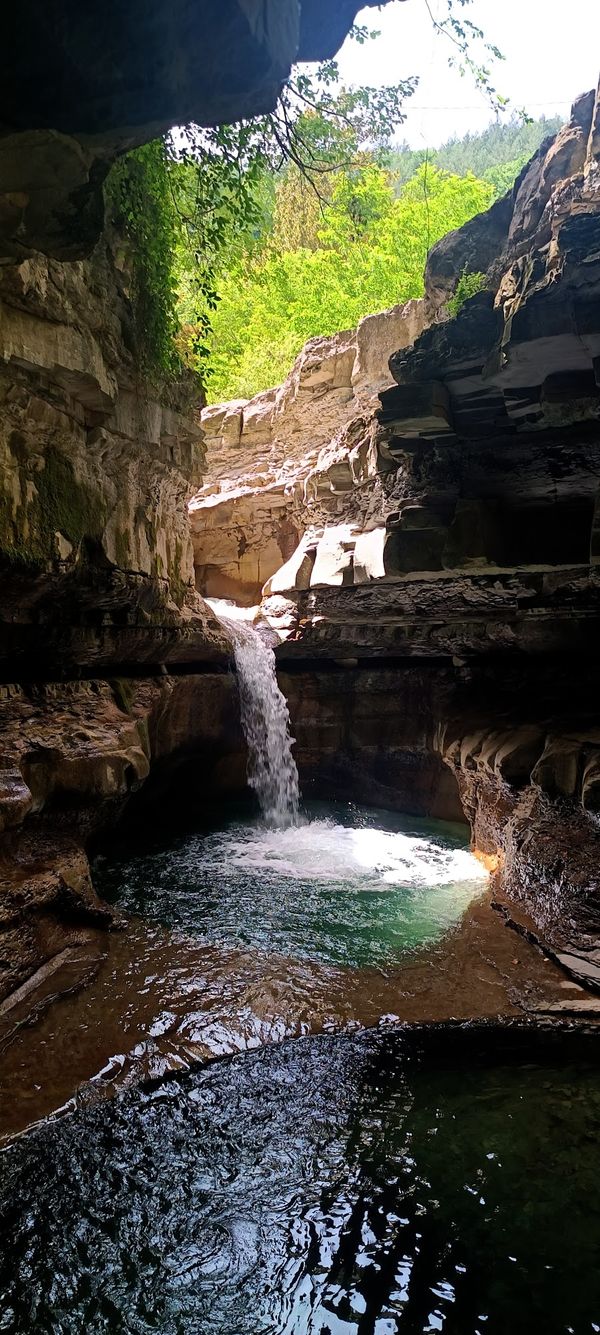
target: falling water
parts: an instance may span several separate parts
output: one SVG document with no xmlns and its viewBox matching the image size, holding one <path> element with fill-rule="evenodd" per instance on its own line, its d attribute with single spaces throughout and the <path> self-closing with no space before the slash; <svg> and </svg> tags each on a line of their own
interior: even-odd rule
<svg viewBox="0 0 600 1335">
<path fill-rule="evenodd" d="M 291 750 L 293 742 L 289 729 L 289 714 L 285 698 L 279 688 L 276 675 L 276 663 L 273 651 L 249 621 L 232 615 L 237 609 L 224 601 L 210 600 L 213 609 L 227 628 L 233 640 L 240 699 L 242 725 L 248 749 L 248 782 L 257 795 L 263 815 L 268 822 L 279 827 L 294 825 L 298 820 L 299 792 L 298 772 Z"/>
</svg>

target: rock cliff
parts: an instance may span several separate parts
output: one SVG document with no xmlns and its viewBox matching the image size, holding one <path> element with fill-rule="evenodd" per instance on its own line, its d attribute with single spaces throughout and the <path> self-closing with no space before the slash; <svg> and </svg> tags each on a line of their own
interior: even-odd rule
<svg viewBox="0 0 600 1335">
<path fill-rule="evenodd" d="M 0 261 L 21 259 L 38 250 L 65 260 L 84 258 L 98 241 L 103 227 L 102 183 L 111 162 L 120 153 L 157 136 L 174 125 L 228 123 L 271 110 L 294 61 L 327 59 L 336 53 L 360 6 L 357 0 L 320 0 L 230 0 L 178 0 L 171 6 L 160 0 L 90 0 L 84 7 L 75 0 L 26 0 L 6 13 L 0 57 Z"/>
<path fill-rule="evenodd" d="M 341 521 L 343 537 L 366 525 L 370 515 L 379 525 L 387 510 L 375 440 L 377 394 L 391 379 L 386 365 L 392 352 L 413 343 L 425 326 L 428 306 L 419 300 L 364 318 L 355 329 L 308 341 L 283 385 L 247 401 L 234 401 L 205 408 L 200 417 L 206 444 L 206 482 L 189 503 L 197 588 L 208 596 L 231 597 L 248 606 L 258 602 L 266 581 L 279 588 L 291 574 L 286 561 L 292 557 L 295 579 L 302 578 L 313 547 L 324 530 Z"/>
<path fill-rule="evenodd" d="M 576 100 L 568 125 L 541 147 L 502 201 L 433 248 L 428 259 L 422 304 L 364 322 L 356 332 L 308 344 L 283 387 L 255 401 L 206 409 L 207 477 L 191 508 L 197 585 L 253 602 L 266 575 L 260 612 L 280 638 L 278 652 L 305 771 L 318 785 L 326 775 L 351 796 L 353 783 L 393 805 L 448 813 L 461 804 L 479 849 L 498 864 L 497 894 L 526 905 L 549 947 L 588 961 L 580 976 L 600 980 L 597 805 L 598 743 L 596 681 L 600 640 L 598 517 L 600 473 L 600 95 L 592 92 Z M 449 319 L 446 306 L 465 270 L 485 274 L 484 288 Z M 397 341 L 387 368 L 388 334 Z M 294 530 L 299 542 L 287 555 Z"/>
<path fill-rule="evenodd" d="M 171 386 L 168 404 L 142 379 L 132 353 L 130 308 L 110 244 L 103 242 L 88 260 L 66 265 L 39 256 L 0 270 L 0 397 L 3 407 L 0 429 L 0 673 L 6 679 L 105 669 L 112 663 L 159 663 L 200 653 L 207 658 L 223 657 L 224 637 L 193 591 L 192 550 L 184 506 L 203 468 L 202 436 L 189 386 Z"/>
<path fill-rule="evenodd" d="M 469 819 L 475 844 L 497 867 L 497 896 L 509 916 L 526 907 L 531 929 L 589 985 L 599 978 L 597 878 L 600 747 L 597 718 L 600 389 L 600 108 L 597 94 L 578 99 L 569 125 L 539 151 L 503 201 L 434 248 L 427 263 L 425 299 L 369 317 L 358 328 L 307 344 L 283 385 L 253 399 L 200 410 L 184 384 L 151 388 L 135 359 L 124 264 L 99 208 L 101 179 L 114 155 L 176 120 L 248 113 L 270 105 L 296 51 L 326 56 L 358 6 L 240 4 L 146 8 L 139 47 L 117 15 L 95 81 L 64 83 L 64 34 L 71 6 L 59 0 L 50 37 L 57 75 L 55 94 L 39 79 L 18 105 L 12 69 L 6 72 L 0 155 L 0 400 L 0 868 L 1 994 L 10 997 L 91 924 L 118 925 L 92 887 L 85 847 L 103 825 L 146 801 L 164 805 L 194 766 L 194 800 L 243 786 L 244 760 L 228 639 L 200 595 L 230 596 L 260 609 L 275 636 L 305 781 L 412 811 Z M 485 289 L 448 320 L 445 306 L 465 269 L 486 273 Z M 79 24 L 79 67 L 96 38 L 100 11 L 92 4 Z M 11 16 L 17 56 L 30 5 Z M 205 35 L 206 84 L 196 78 L 198 42 Z M 136 61 L 151 72 L 148 88 L 136 77 Z M 221 66 L 223 50 L 235 53 L 235 69 Z"/>
<path fill-rule="evenodd" d="M 295 59 L 324 59 L 333 55 L 353 20 L 359 2 L 276 0 L 209 0 L 115 4 L 27 0 L 7 13 L 0 59 L 0 760 L 0 995 L 4 996 L 55 957 L 78 924 L 112 919 L 93 893 L 85 851 L 86 840 L 102 821 L 114 818 L 152 770 L 157 783 L 166 758 L 179 765 L 191 747 L 203 756 L 207 785 L 241 784 L 243 772 L 235 690 L 227 674 L 230 640 L 195 590 L 192 544 L 185 503 L 201 484 L 206 460 L 197 398 L 186 383 L 154 385 L 143 373 L 133 333 L 126 258 L 104 215 L 103 180 L 117 155 L 189 120 L 208 126 L 269 111 Z"/>
</svg>

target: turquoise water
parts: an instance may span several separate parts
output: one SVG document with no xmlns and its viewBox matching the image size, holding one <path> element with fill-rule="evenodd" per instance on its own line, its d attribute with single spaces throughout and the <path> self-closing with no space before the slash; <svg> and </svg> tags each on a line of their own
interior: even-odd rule
<svg viewBox="0 0 600 1335">
<path fill-rule="evenodd" d="M 486 1037 L 487 1057 L 462 1047 L 469 1035 L 445 1035 L 435 1051 L 423 1053 L 395 1035 L 303 1039 L 217 1064 L 198 1073 L 79 1113 L 14 1144 L 0 1159 L 0 1331 L 69 1335 L 122 1332 L 127 1335 L 427 1335 L 591 1335 L 600 1328 L 600 1076 L 595 1059 L 564 1066 L 557 1056 L 490 1055 L 494 1036 Z"/>
<path fill-rule="evenodd" d="M 433 942 L 454 925 L 487 881 L 481 867 L 467 850 L 463 828 L 437 822 L 427 822 L 349 804 L 322 803 L 309 806 L 300 825 L 270 829 L 257 818 L 236 818 L 217 829 L 202 830 L 160 843 L 129 846 L 96 860 L 93 877 L 101 893 L 128 912 L 141 914 L 199 935 L 212 942 L 238 946 L 252 945 L 266 952 L 350 966 L 393 964 L 403 952 Z"/>
</svg>

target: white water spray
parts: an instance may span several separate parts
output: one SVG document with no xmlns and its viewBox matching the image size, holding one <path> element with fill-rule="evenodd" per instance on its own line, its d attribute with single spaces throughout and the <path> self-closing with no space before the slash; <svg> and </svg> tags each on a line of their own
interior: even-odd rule
<svg viewBox="0 0 600 1335">
<path fill-rule="evenodd" d="M 275 654 L 241 610 L 223 600 L 207 600 L 232 637 L 239 689 L 242 725 L 248 749 L 248 782 L 256 792 L 263 815 L 270 824 L 280 827 L 295 825 L 298 819 L 299 795 L 298 771 L 293 757 L 287 703 L 277 683 Z"/>
</svg>

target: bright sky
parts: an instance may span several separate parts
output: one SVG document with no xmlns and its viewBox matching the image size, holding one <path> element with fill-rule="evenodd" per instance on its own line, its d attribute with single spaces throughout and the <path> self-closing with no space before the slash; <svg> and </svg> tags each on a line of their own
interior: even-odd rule
<svg viewBox="0 0 600 1335">
<path fill-rule="evenodd" d="M 455 5 L 457 16 L 468 16 L 505 55 L 505 61 L 494 63 L 492 83 L 516 106 L 525 107 L 531 116 L 560 114 L 567 118 L 570 104 L 578 94 L 597 84 L 600 64 L 600 0 L 493 0 L 474 0 L 462 10 Z M 346 83 L 392 84 L 410 74 L 421 75 L 417 93 L 406 103 L 407 119 L 397 138 L 406 138 L 413 147 L 436 146 L 453 136 L 484 129 L 494 115 L 470 78 L 448 67 L 448 56 L 454 51 L 449 41 L 435 33 L 424 0 L 392 0 L 383 10 L 363 9 L 356 20 L 382 32 L 380 38 L 362 46 L 348 39 L 338 57 L 343 78 Z M 447 11 L 446 0 L 429 0 L 433 15 L 441 18 Z"/>
</svg>

